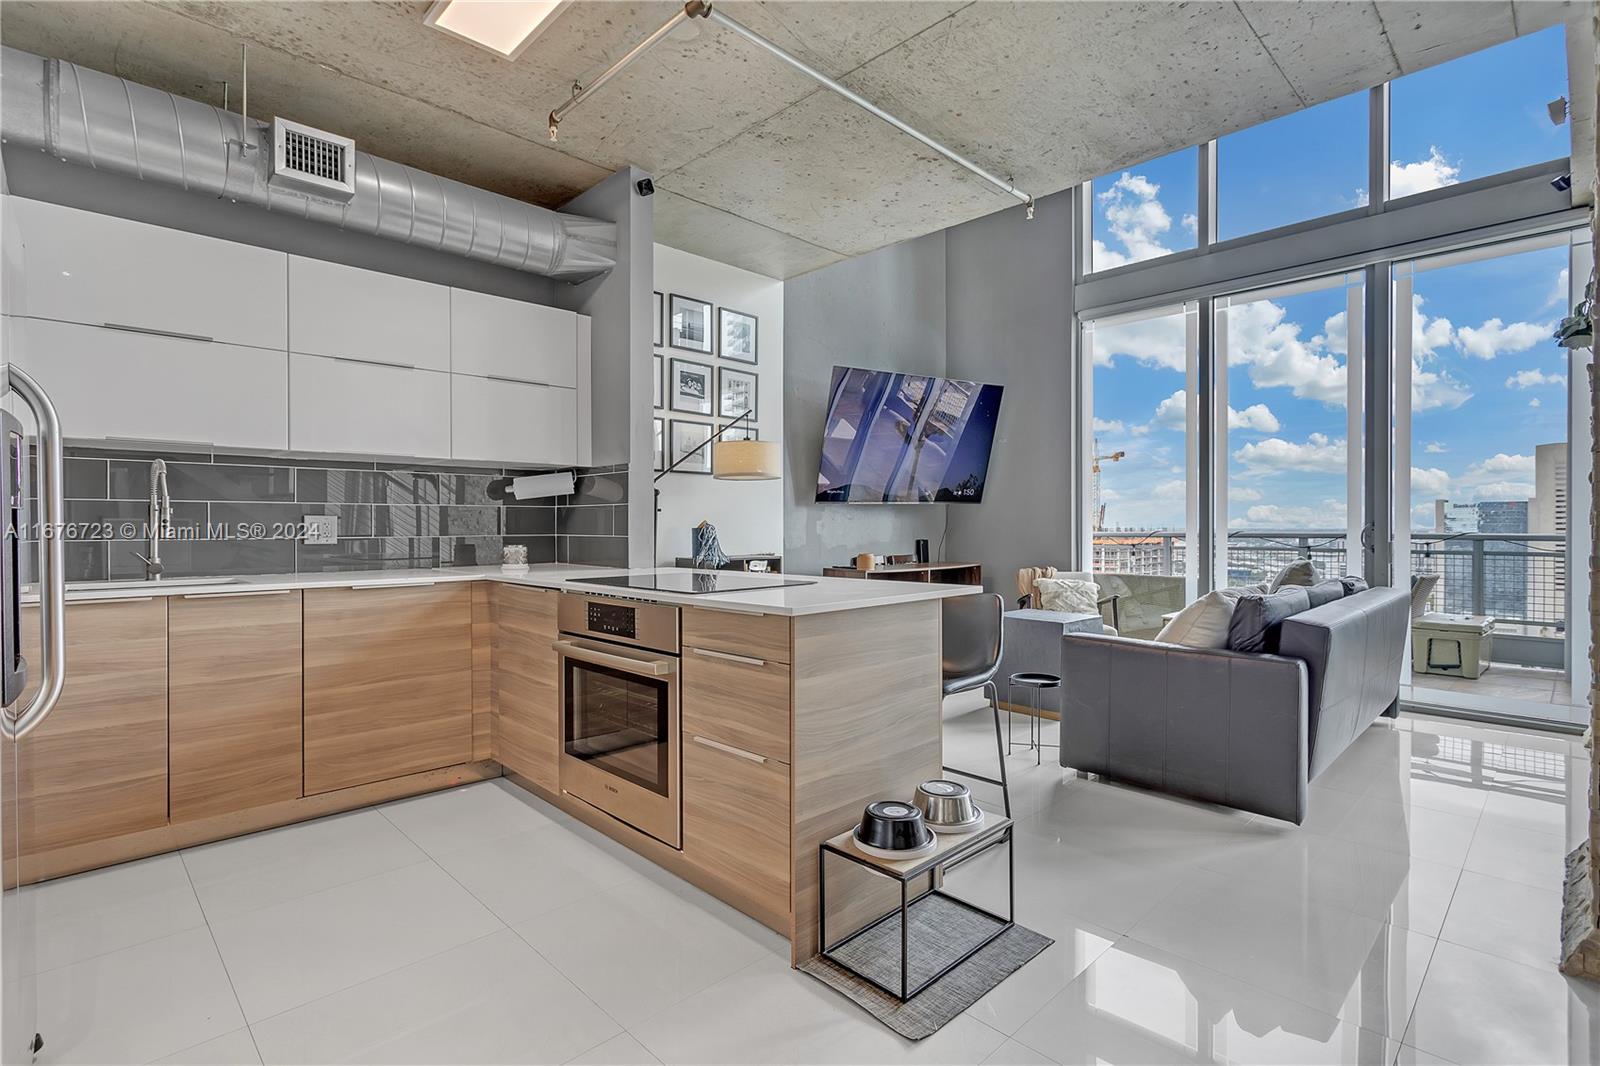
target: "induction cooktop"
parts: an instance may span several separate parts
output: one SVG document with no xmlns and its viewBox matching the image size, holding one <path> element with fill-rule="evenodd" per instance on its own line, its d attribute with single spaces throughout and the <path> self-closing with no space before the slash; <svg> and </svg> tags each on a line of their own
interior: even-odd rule
<svg viewBox="0 0 1600 1066">
<path fill-rule="evenodd" d="M 568 584 L 579 585 L 595 585 L 613 588 L 697 595 L 763 590 L 815 584 L 815 581 L 789 579 L 776 576 L 763 576 L 734 571 L 710 572 L 685 570 L 678 572 L 572 579 Z"/>
</svg>

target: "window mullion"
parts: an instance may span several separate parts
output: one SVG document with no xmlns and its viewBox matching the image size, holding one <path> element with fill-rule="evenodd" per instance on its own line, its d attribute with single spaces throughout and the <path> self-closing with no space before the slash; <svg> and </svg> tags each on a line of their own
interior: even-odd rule
<svg viewBox="0 0 1600 1066">
<path fill-rule="evenodd" d="M 1368 214 L 1376 214 L 1385 210 L 1390 191 L 1389 177 L 1390 141 L 1390 106 L 1389 83 L 1385 82 L 1369 92 L 1368 167 Z"/>
</svg>

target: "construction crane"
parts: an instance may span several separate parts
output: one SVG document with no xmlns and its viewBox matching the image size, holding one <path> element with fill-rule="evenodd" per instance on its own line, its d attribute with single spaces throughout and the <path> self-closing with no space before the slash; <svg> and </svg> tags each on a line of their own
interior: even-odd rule
<svg viewBox="0 0 1600 1066">
<path fill-rule="evenodd" d="M 1092 513 L 1095 523 L 1095 529 L 1102 529 L 1104 525 L 1105 507 L 1101 500 L 1101 487 L 1100 478 L 1102 462 L 1118 462 L 1126 457 L 1126 450 L 1119 450 L 1105 455 L 1097 454 L 1092 455 Z"/>
</svg>

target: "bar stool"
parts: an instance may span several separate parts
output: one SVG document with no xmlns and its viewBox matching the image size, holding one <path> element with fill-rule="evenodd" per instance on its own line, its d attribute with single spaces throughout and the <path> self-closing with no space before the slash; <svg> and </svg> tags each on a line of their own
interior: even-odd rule
<svg viewBox="0 0 1600 1066">
<path fill-rule="evenodd" d="M 1002 732 L 999 715 L 997 687 L 994 681 L 1003 650 L 1003 627 L 1004 601 L 999 594 L 978 594 L 942 599 L 942 695 L 947 696 L 982 689 L 989 702 L 993 718 L 999 775 L 998 779 L 944 765 L 943 771 L 1001 787 L 1005 816 L 1010 817 L 1011 811 Z"/>
</svg>

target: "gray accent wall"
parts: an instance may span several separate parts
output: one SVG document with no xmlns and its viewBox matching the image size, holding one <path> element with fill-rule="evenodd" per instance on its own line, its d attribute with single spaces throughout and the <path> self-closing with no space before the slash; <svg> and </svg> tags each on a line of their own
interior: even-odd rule
<svg viewBox="0 0 1600 1066">
<path fill-rule="evenodd" d="M 816 503 L 815 498 L 825 406 L 833 365 L 851 365 L 911 373 L 944 375 L 947 362 L 946 232 L 941 232 L 885 248 L 786 281 L 784 288 L 784 412 L 787 503 L 784 518 L 784 567 L 787 572 L 816 574 L 828 565 L 846 565 L 860 552 L 911 554 L 916 539 L 927 538 L 935 553 L 945 529 L 945 505 Z"/>
<path fill-rule="evenodd" d="M 785 570 L 815 574 L 828 565 L 846 565 L 859 552 L 911 554 L 916 538 L 927 538 L 937 559 L 944 538 L 943 559 L 982 563 L 987 588 L 1010 596 L 1019 566 L 1068 563 L 1077 522 L 1070 501 L 1073 314 L 1071 265 L 1073 230 L 1070 191 L 1041 199 L 1032 222 L 1020 206 L 794 278 L 785 283 L 785 425 L 789 488 L 785 519 Z M 834 364 L 960 377 L 1006 386 L 983 504 L 818 505 L 814 498 L 827 389 Z"/>
</svg>

